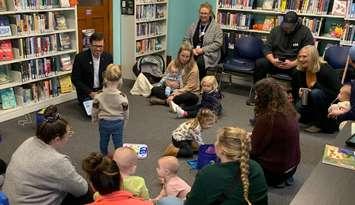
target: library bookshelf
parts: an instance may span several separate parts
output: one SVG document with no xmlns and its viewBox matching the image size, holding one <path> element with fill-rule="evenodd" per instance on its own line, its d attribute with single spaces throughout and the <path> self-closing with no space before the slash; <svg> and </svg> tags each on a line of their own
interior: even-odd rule
<svg viewBox="0 0 355 205">
<path fill-rule="evenodd" d="M 232 0 L 217 0 L 216 11 L 217 21 L 226 35 L 234 34 L 236 38 L 245 35 L 252 35 L 259 36 L 262 40 L 266 40 L 266 36 L 274 26 L 279 25 L 282 21 L 283 16 L 287 11 L 292 10 L 297 12 L 303 24 L 309 27 L 316 41 L 316 45 L 329 43 L 332 44 L 338 44 L 348 46 L 355 44 L 354 38 L 355 26 L 355 4 L 349 1 L 339 0 L 330 0 L 326 1 L 310 0 L 305 1 L 297 0 L 292 1 L 286 0 L 240 0 L 236 1 Z M 343 31 L 341 35 L 332 35 L 335 33 L 330 31 L 335 25 L 341 27 Z M 344 10 L 341 12 L 333 5 L 340 3 Z"/>
<path fill-rule="evenodd" d="M 121 20 L 122 35 L 121 37 L 122 51 L 121 58 L 123 70 L 123 77 L 127 79 L 134 79 L 135 77 L 132 71 L 132 67 L 140 57 L 143 57 L 148 55 L 157 54 L 161 55 L 166 60 L 167 38 L 168 8 L 168 0 L 134 0 L 134 15 L 122 15 Z"/>
<path fill-rule="evenodd" d="M 72 86 L 70 79 L 72 64 L 74 57 L 78 50 L 77 14 L 76 7 L 70 7 L 68 0 L 54 1 L 28 1 L 6 0 L 6 8 L 0 8 L 0 77 L 3 81 L 0 80 L 0 122 L 2 122 L 37 111 L 50 105 L 62 103 L 76 98 L 76 93 Z"/>
</svg>

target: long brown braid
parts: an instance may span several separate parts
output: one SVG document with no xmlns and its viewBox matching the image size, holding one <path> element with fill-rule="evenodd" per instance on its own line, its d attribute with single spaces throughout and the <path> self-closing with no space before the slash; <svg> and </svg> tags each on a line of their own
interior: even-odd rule
<svg viewBox="0 0 355 205">
<path fill-rule="evenodd" d="M 221 151 L 224 156 L 231 160 L 240 161 L 241 178 L 243 189 L 243 196 L 248 205 L 252 205 L 248 198 L 249 192 L 249 185 L 250 187 L 249 178 L 249 153 L 251 150 L 251 141 L 249 136 L 247 132 L 241 128 L 235 127 L 225 127 L 218 132 L 216 145 Z"/>
</svg>

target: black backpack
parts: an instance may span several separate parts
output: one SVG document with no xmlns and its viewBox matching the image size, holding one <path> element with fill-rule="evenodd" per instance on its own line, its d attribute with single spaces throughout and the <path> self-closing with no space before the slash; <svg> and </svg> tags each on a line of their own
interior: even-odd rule
<svg viewBox="0 0 355 205">
<path fill-rule="evenodd" d="M 159 82 L 162 77 L 164 73 L 165 67 L 165 62 L 162 56 L 157 54 L 153 54 L 155 55 L 150 55 L 144 56 L 138 59 L 134 66 L 132 68 L 135 75 L 137 76 L 142 72 L 152 85 L 153 84 Z"/>
</svg>

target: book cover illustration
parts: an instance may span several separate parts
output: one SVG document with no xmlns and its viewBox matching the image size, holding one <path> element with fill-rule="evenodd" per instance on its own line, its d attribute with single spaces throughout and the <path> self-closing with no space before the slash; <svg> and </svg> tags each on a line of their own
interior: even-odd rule
<svg viewBox="0 0 355 205">
<path fill-rule="evenodd" d="M 12 47 L 11 40 L 2 40 L 4 41 L 0 41 L 0 60 L 3 61 L 8 60 L 12 60 L 14 58 L 12 50 Z"/>
<path fill-rule="evenodd" d="M 9 20 L 7 16 L 0 16 L 0 34 L 1 38 L 3 36 L 10 36 L 12 35 L 11 30 L 10 24 Z"/>
<path fill-rule="evenodd" d="M 346 14 L 347 8 L 347 2 L 348 4 L 347 0 L 334 0 L 332 11 L 333 16 L 334 15 L 338 15 L 343 16 Z"/>
<path fill-rule="evenodd" d="M 0 94 L 2 105 L 2 109 L 8 109 L 15 108 L 16 106 L 16 100 L 13 88 L 8 88 L 0 90 Z"/>
<path fill-rule="evenodd" d="M 334 146 L 326 144 L 325 147 L 323 156 L 322 161 L 323 163 L 332 165 L 336 166 L 353 170 L 355 170 L 355 152 L 349 149 L 341 148 Z"/>
<path fill-rule="evenodd" d="M 72 92 L 73 88 L 73 85 L 72 84 L 70 75 L 67 75 L 59 78 L 60 92 L 63 93 L 67 93 Z"/>
</svg>

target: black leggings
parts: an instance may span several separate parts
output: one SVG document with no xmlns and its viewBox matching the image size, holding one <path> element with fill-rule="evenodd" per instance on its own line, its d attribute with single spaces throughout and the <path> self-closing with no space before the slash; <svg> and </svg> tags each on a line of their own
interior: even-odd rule
<svg viewBox="0 0 355 205">
<path fill-rule="evenodd" d="M 284 182 L 289 178 L 293 176 L 297 169 L 297 166 L 287 172 L 283 174 L 274 174 L 270 172 L 266 171 L 268 170 L 263 169 L 265 178 L 266 178 L 267 184 L 270 186 L 275 186 L 280 184 Z"/>
<path fill-rule="evenodd" d="M 172 142 L 175 147 L 179 148 L 179 150 L 177 156 L 179 158 L 188 158 L 193 157 L 192 141 L 191 140 L 187 140 L 177 141 L 173 138 L 172 137 Z"/>
<path fill-rule="evenodd" d="M 179 105 L 191 106 L 197 104 L 199 99 L 197 95 L 193 93 L 189 92 L 185 92 L 187 93 L 183 93 L 174 97 L 173 102 Z M 165 90 L 164 86 L 156 86 L 151 89 L 151 96 L 153 96 L 164 100 L 168 97 L 165 96 Z"/>
</svg>

